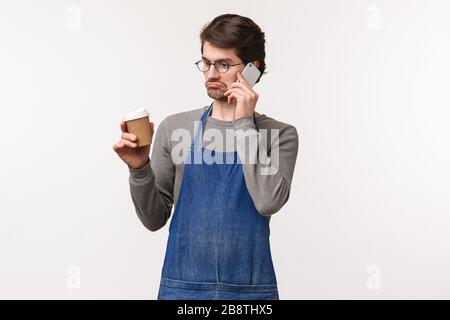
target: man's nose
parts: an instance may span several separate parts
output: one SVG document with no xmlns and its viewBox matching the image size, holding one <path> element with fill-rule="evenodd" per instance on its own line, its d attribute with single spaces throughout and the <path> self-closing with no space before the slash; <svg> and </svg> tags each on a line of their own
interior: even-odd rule
<svg viewBox="0 0 450 320">
<path fill-rule="evenodd" d="M 205 74 L 207 79 L 213 78 L 217 78 L 218 74 L 219 74 L 216 69 L 214 65 L 210 65 L 209 71 L 208 69 Z"/>
</svg>

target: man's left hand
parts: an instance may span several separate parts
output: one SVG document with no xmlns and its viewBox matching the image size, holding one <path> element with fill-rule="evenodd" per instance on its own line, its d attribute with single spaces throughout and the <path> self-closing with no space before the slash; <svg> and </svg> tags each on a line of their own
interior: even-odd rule
<svg viewBox="0 0 450 320">
<path fill-rule="evenodd" d="M 249 85 L 242 76 L 241 72 L 237 72 L 237 77 L 239 81 L 233 83 L 230 88 L 223 94 L 228 97 L 228 104 L 230 104 L 233 98 L 236 99 L 236 107 L 234 115 L 234 120 L 244 117 L 253 115 L 256 105 L 259 96 Z"/>
</svg>

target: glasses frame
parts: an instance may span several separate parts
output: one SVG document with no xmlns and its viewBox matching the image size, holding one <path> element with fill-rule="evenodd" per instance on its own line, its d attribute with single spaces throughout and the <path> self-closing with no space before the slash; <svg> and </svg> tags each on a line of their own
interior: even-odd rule
<svg viewBox="0 0 450 320">
<path fill-rule="evenodd" d="M 219 60 L 214 62 L 203 59 L 201 59 L 196 62 L 195 63 L 195 64 L 200 72 L 208 72 L 212 64 L 213 65 L 214 65 L 215 70 L 219 73 L 225 73 L 229 71 L 230 67 L 240 65 L 246 63 L 229 64 L 224 60 Z M 216 63 L 218 63 L 219 62 L 225 62 L 227 65 L 227 67 L 226 71 L 220 72 L 216 67 Z M 199 62 L 200 63 L 203 62 L 209 67 L 205 70 L 201 70 L 199 66 Z"/>
</svg>

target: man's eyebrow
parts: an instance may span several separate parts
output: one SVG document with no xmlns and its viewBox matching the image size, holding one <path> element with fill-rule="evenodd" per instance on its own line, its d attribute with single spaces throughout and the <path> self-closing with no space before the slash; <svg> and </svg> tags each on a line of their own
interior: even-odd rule
<svg viewBox="0 0 450 320">
<path fill-rule="evenodd" d="M 218 61 L 222 61 L 233 62 L 233 60 L 229 58 L 222 58 L 220 59 L 215 60 Z M 202 55 L 202 59 L 209 61 L 211 61 L 211 60 L 203 56 Z"/>
</svg>

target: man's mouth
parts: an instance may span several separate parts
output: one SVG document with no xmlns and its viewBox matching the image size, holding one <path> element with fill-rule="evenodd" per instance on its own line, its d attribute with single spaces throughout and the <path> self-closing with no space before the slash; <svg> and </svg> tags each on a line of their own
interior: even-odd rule
<svg viewBox="0 0 450 320">
<path fill-rule="evenodd" d="M 207 87 L 210 88 L 219 88 L 222 86 L 218 83 L 207 83 Z"/>
</svg>

